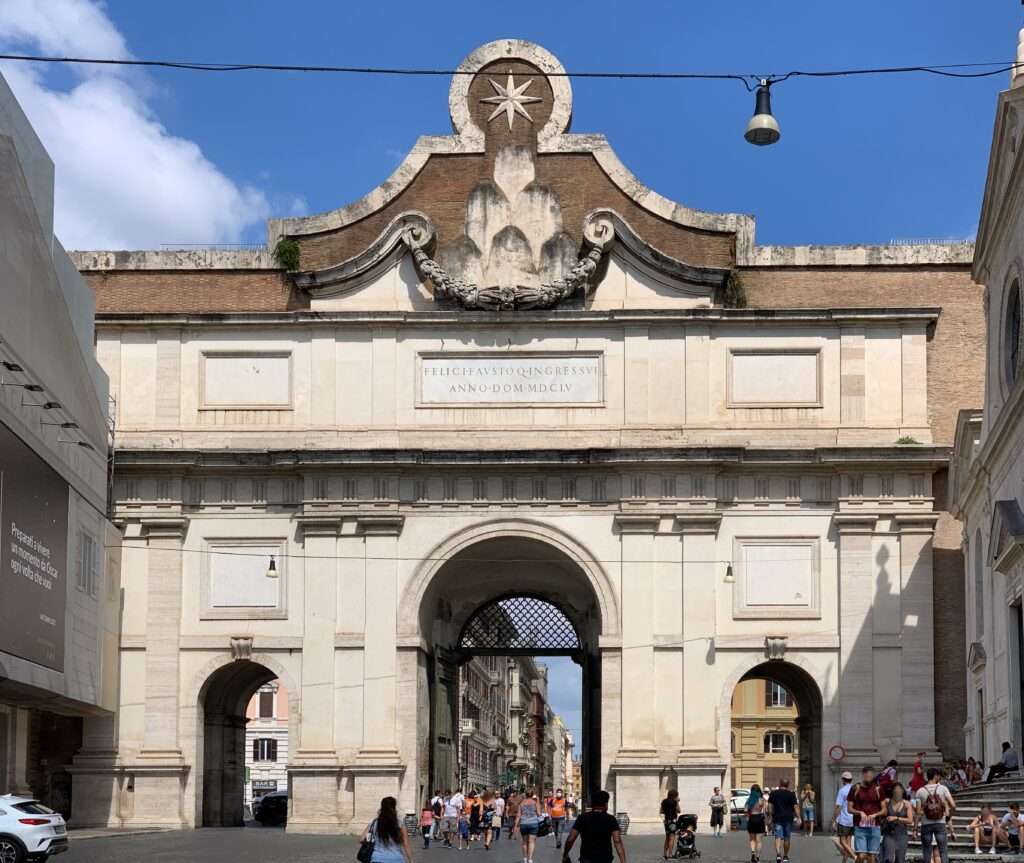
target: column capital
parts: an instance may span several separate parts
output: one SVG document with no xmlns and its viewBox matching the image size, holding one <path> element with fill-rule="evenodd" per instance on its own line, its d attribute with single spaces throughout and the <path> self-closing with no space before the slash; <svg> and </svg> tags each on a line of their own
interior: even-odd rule
<svg viewBox="0 0 1024 863">
<path fill-rule="evenodd" d="M 614 523 L 621 534 L 656 534 L 660 528 L 662 513 L 633 513 L 629 514 L 617 513 L 614 517 Z"/>
<path fill-rule="evenodd" d="M 839 534 L 869 534 L 874 533 L 877 524 L 878 516 L 872 513 L 854 514 L 834 514 L 833 521 Z"/>
<path fill-rule="evenodd" d="M 930 535 L 934 533 L 935 526 L 940 516 L 936 513 L 927 513 L 898 514 L 893 516 L 893 523 L 897 531 L 901 534 L 926 534 Z"/>
<path fill-rule="evenodd" d="M 148 539 L 176 539 L 183 540 L 187 531 L 189 519 L 184 517 L 176 516 L 143 517 L 139 522 L 143 535 Z"/>
<path fill-rule="evenodd" d="M 375 514 L 373 515 L 358 515 L 355 520 L 357 533 L 362 535 L 383 536 L 397 536 L 401 534 L 404 523 L 404 515 L 395 515 Z"/>
<path fill-rule="evenodd" d="M 675 526 L 680 533 L 687 534 L 708 534 L 717 535 L 722 519 L 722 514 L 717 512 L 711 513 L 681 513 L 675 515 Z"/>
<path fill-rule="evenodd" d="M 301 513 L 295 517 L 299 527 L 305 537 L 336 537 L 340 535 L 343 519 L 340 514 L 320 513 Z"/>
</svg>

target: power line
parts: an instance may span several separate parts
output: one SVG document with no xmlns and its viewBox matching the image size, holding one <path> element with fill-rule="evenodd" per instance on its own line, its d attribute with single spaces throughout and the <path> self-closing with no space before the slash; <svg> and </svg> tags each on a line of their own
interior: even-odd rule
<svg viewBox="0 0 1024 863">
<path fill-rule="evenodd" d="M 455 555 L 444 556 L 328 555 L 250 552 L 187 548 L 172 549 L 143 545 L 121 544 L 104 545 L 108 549 L 168 553 L 182 553 L 249 557 L 263 559 L 270 557 L 277 559 L 382 561 L 399 562 L 446 562 L 482 564 L 538 564 L 546 561 L 536 558 L 515 559 L 507 557 L 495 558 Z M 685 560 L 671 561 L 660 559 L 603 559 L 587 557 L 580 559 L 585 563 L 596 563 L 613 565 L 652 564 L 672 565 L 676 563 L 687 564 L 734 564 L 734 559 Z M 795 557 L 773 558 L 771 563 L 792 562 L 807 562 L 813 559 L 811 555 Z M 271 547 L 273 540 L 266 540 L 267 547 Z M 247 542 L 248 538 L 240 537 L 238 541 Z"/>
<path fill-rule="evenodd" d="M 928 74 L 951 78 L 972 79 L 1001 75 L 1024 64 L 1010 61 L 989 61 L 968 63 L 858 68 L 830 70 L 792 70 L 784 73 L 767 75 L 748 73 L 592 71 L 531 72 L 526 70 L 518 73 L 521 77 L 561 77 L 583 79 L 659 80 L 733 80 L 742 82 L 749 92 L 762 80 L 771 84 L 797 77 L 822 78 L 891 74 Z M 10 54 L 0 54 L 0 60 L 24 62 L 154 68 L 206 72 L 288 72 L 363 75 L 442 77 L 476 75 L 480 70 L 402 67 L 375 67 L 264 63 L 260 62 L 242 63 L 200 62 L 154 59 L 135 59 Z"/>
</svg>

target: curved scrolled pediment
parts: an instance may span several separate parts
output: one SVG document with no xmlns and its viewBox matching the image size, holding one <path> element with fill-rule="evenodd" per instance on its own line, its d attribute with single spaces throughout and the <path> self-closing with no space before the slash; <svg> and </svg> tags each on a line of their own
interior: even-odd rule
<svg viewBox="0 0 1024 863">
<path fill-rule="evenodd" d="M 361 286 L 365 278 L 390 265 L 394 265 L 407 251 L 427 247 L 433 243 L 436 233 L 434 225 L 426 215 L 418 211 L 408 211 L 397 216 L 366 249 L 346 260 L 325 268 L 304 271 L 294 274 L 294 281 L 296 286 L 308 291 L 314 296 L 325 297 L 335 296 Z"/>
</svg>

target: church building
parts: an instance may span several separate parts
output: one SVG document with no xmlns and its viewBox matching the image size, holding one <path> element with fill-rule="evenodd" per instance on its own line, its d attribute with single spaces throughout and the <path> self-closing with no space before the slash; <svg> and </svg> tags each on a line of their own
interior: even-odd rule
<svg viewBox="0 0 1024 863">
<path fill-rule="evenodd" d="M 661 831 L 658 803 L 670 787 L 706 825 L 711 788 L 730 785 L 733 694 L 741 681 L 770 680 L 791 695 L 796 779 L 829 802 L 841 771 L 926 752 L 930 761 L 961 754 L 965 714 L 960 525 L 947 513 L 947 472 L 958 407 L 980 402 L 984 363 L 981 289 L 971 281 L 971 245 L 757 246 L 753 216 L 697 211 L 641 185 L 602 135 L 571 133 L 572 87 L 558 59 L 536 44 L 503 38 L 472 51 L 450 83 L 451 135 L 422 137 L 395 172 L 361 200 L 315 216 L 270 220 L 265 250 L 75 252 L 75 262 L 97 296 L 97 353 L 117 401 L 113 518 L 123 532 L 120 718 L 87 735 L 89 772 L 74 773 L 79 824 L 188 826 L 241 823 L 246 704 L 274 678 L 288 695 L 289 831 L 360 831 L 390 793 L 407 813 L 452 781 L 458 728 L 458 668 L 475 656 L 571 656 L 583 669 L 582 792 L 605 787 L 634 832 Z"/>
</svg>

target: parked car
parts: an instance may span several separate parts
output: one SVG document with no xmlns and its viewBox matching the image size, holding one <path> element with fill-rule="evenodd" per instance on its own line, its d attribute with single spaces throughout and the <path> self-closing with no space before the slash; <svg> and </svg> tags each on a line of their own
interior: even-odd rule
<svg viewBox="0 0 1024 863">
<path fill-rule="evenodd" d="M 741 830 L 745 828 L 746 824 L 746 807 L 750 789 L 736 788 L 731 789 L 730 806 L 730 815 L 733 829 Z"/>
<path fill-rule="evenodd" d="M 276 792 L 269 792 L 261 797 L 257 802 L 254 813 L 254 818 L 263 826 L 267 826 L 286 823 L 288 811 L 288 794 L 285 790 Z M 1 857 L 0 863 L 4 863 Z"/>
<path fill-rule="evenodd" d="M 45 860 L 50 856 L 68 850 L 67 828 L 63 817 L 33 798 L 8 794 L 0 796 L 0 863 L 22 863 Z"/>
</svg>

